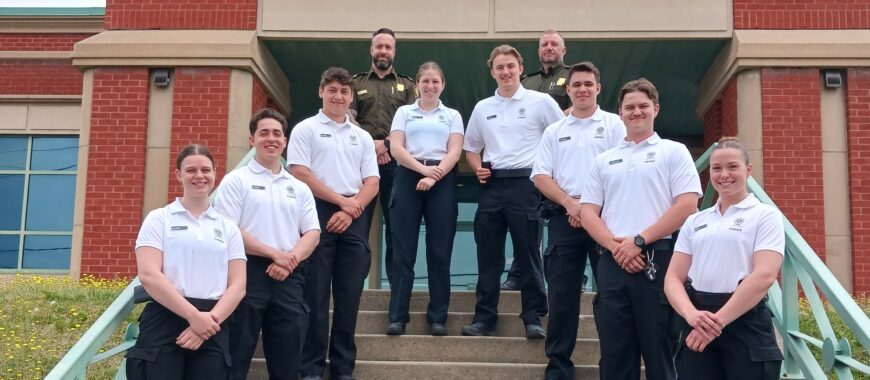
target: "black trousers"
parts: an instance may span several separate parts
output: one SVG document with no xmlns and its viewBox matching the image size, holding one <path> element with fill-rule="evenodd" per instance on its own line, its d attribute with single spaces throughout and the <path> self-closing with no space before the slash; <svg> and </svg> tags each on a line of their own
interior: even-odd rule
<svg viewBox="0 0 870 380">
<path fill-rule="evenodd" d="M 676 324 L 674 322 L 674 313 L 663 291 L 663 284 L 672 253 L 672 249 L 655 251 L 654 261 L 659 267 L 654 283 L 649 281 L 643 272 L 631 274 L 619 267 L 611 254 L 607 253 L 600 257 L 598 271 L 600 275 L 598 282 L 598 292 L 593 301 L 595 319 L 601 347 L 600 373 L 601 379 L 627 380 L 640 378 L 640 360 L 642 355 L 644 363 L 646 380 L 672 380 L 676 378 L 673 358 L 677 342 Z"/>
<path fill-rule="evenodd" d="M 187 321 L 156 302 L 149 302 L 144 308 L 139 318 L 140 332 L 134 347 L 127 352 L 126 376 L 130 380 L 161 380 L 226 379 L 231 362 L 229 351 L 229 332 L 228 323 L 223 323 L 219 332 L 211 338 L 207 340 L 195 351 L 184 349 L 176 344 L 176 339 L 189 325 Z M 201 312 L 212 309 L 195 304 Z M 201 300 L 213 304 L 217 302 Z"/>
<path fill-rule="evenodd" d="M 310 307 L 310 322 L 302 354 L 302 363 L 301 376 L 316 375 L 323 375 L 328 351 L 331 377 L 353 374 L 356 356 L 356 347 L 354 339 L 358 311 L 365 278 L 367 277 L 371 262 L 371 252 L 368 244 L 369 216 L 374 206 L 372 202 L 362 215 L 354 221 L 344 233 L 339 234 L 327 232 L 326 223 L 333 214 L 341 209 L 337 205 L 315 198 L 316 205 L 321 227 L 321 235 L 319 244 L 305 266 L 303 273 L 306 279 L 304 294 L 305 301 Z M 333 300 L 333 318 L 331 330 L 329 324 L 330 294 Z"/>
<path fill-rule="evenodd" d="M 540 247 L 543 233 L 542 222 L 537 208 L 540 201 L 540 194 L 531 181 L 526 177 L 514 178 L 490 178 L 486 186 L 481 186 L 478 209 L 475 216 L 474 229 L 479 274 L 476 291 L 477 299 L 474 321 L 485 324 L 488 328 L 494 328 L 497 322 L 501 275 L 504 269 L 506 236 L 509 231 L 515 253 L 515 260 L 520 267 L 520 278 L 522 310 L 520 317 L 527 324 L 540 322 L 539 315 L 546 314 L 547 302 L 543 285 L 538 283 L 534 275 L 534 267 L 541 268 Z"/>
<path fill-rule="evenodd" d="M 234 365 L 230 372 L 230 380 L 243 380 L 247 378 L 251 361 L 262 329 L 263 348 L 270 379 L 282 379 L 295 380 L 299 378 L 300 364 L 302 349 L 309 322 L 309 309 L 303 298 L 305 279 L 302 274 L 305 262 L 284 280 L 280 282 L 272 279 L 265 273 L 272 261 L 261 257 L 248 256 L 246 294 L 231 317 L 231 354 Z"/>
<path fill-rule="evenodd" d="M 685 344 L 685 338 L 692 329 L 684 319 L 677 317 L 681 327 L 680 339 L 675 362 L 679 379 L 748 380 L 772 380 L 779 379 L 780 369 L 783 356 L 776 343 L 770 312 L 764 302 L 752 309 L 724 328 L 721 335 L 715 339 L 701 353 L 690 350 Z M 699 310 L 717 311 L 722 305 L 704 305 L 693 302 Z"/>
<path fill-rule="evenodd" d="M 450 171 L 428 191 L 416 191 L 416 185 L 423 177 L 418 173 L 400 166 L 395 173 L 390 210 L 393 232 L 393 245 L 395 249 L 393 257 L 393 278 L 389 311 L 389 322 L 409 322 L 409 303 L 415 275 L 414 268 L 416 260 L 421 219 L 425 217 L 426 227 L 426 254 L 429 290 L 429 302 L 427 310 L 427 322 L 432 323 L 442 323 L 446 321 L 450 298 L 450 265 L 457 221 L 458 206 L 456 195 L 456 170 Z"/>
<path fill-rule="evenodd" d="M 379 197 L 384 223 L 384 239 L 385 243 L 384 256 L 385 273 L 389 285 L 392 289 L 393 281 L 393 246 L 391 217 L 389 209 L 389 205 L 393 186 L 395 171 L 398 167 L 394 158 L 386 164 L 379 166 L 379 173 L 380 177 L 379 184 Z M 379 221 L 372 222 L 373 213 L 369 214 L 369 223 L 379 228 Z"/>
<path fill-rule="evenodd" d="M 587 257 L 593 246 L 594 241 L 585 230 L 571 227 L 566 216 L 563 212 L 550 218 L 549 225 L 548 245 L 544 253 L 545 272 L 547 276 L 550 313 L 545 344 L 545 352 L 550 360 L 545 372 L 545 379 L 574 379 L 574 365 L 570 358 L 575 348 L 579 322 L 580 300 Z"/>
</svg>

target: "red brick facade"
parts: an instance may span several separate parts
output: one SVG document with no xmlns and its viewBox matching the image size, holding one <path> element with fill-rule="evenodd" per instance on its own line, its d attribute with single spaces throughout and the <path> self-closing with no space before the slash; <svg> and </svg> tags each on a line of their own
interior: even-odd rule
<svg viewBox="0 0 870 380">
<path fill-rule="evenodd" d="M 93 95 L 84 215 L 84 228 L 81 273 L 103 277 L 130 276 L 135 274 L 135 258 L 133 248 L 142 219 L 146 141 L 149 81 L 147 68 L 97 68 L 94 75 Z"/>
<path fill-rule="evenodd" d="M 0 59 L 0 94 L 21 95 L 80 95 L 82 91 L 82 73 L 72 65 L 70 60 L 35 60 L 13 59 Z"/>
<path fill-rule="evenodd" d="M 74 44 L 93 35 L 90 33 L 66 33 L 62 34 L 52 33 L 0 33 L 0 51 L 72 51 Z"/>
<path fill-rule="evenodd" d="M 870 292 L 870 178 L 870 131 L 870 69 L 849 69 L 847 77 L 847 101 L 849 182 L 849 190 L 851 206 L 851 230 L 853 261 L 853 287 L 855 292 L 866 293 Z"/>
<path fill-rule="evenodd" d="M 152 0 L 147 2 L 124 0 L 106 0 L 105 25 L 106 30 L 131 29 L 165 29 L 222 30 L 256 30 L 257 14 L 257 0 Z"/>
<path fill-rule="evenodd" d="M 816 30 L 825 29 L 865 29 L 870 28 L 870 1 L 865 0 L 733 0 L 734 29 L 785 29 L 789 30 L 802 29 Z"/>
<path fill-rule="evenodd" d="M 819 69 L 761 69 L 763 152 L 765 190 L 823 260 L 825 255 L 824 197 L 823 190 Z"/>
<path fill-rule="evenodd" d="M 252 109 L 254 113 L 261 109 L 267 107 L 269 103 L 269 99 L 265 87 L 262 83 L 259 78 L 254 78 L 253 83 L 253 92 Z"/>
<path fill-rule="evenodd" d="M 173 112 L 170 155 L 174 157 L 183 147 L 191 143 L 203 144 L 211 151 L 216 163 L 219 183 L 226 166 L 230 68 L 175 68 L 173 92 Z M 182 194 L 182 188 L 175 178 L 173 158 L 170 169 L 169 198 L 173 199 Z"/>
</svg>

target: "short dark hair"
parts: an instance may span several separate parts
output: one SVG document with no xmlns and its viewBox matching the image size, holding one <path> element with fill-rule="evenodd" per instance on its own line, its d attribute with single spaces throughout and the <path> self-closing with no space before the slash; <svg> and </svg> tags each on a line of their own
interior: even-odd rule
<svg viewBox="0 0 870 380">
<path fill-rule="evenodd" d="M 338 67 L 331 67 L 322 72 L 319 88 L 324 88 L 328 83 L 335 82 L 341 85 L 345 85 L 349 86 L 353 89 L 353 79 L 349 72 L 346 69 Z"/>
<path fill-rule="evenodd" d="M 655 106 L 659 104 L 659 95 L 657 90 L 653 83 L 644 78 L 639 78 L 639 79 L 628 82 L 620 89 L 618 96 L 618 108 L 621 108 L 621 105 L 624 98 L 628 93 L 639 92 L 646 94 Z"/>
<path fill-rule="evenodd" d="M 593 73 L 595 78 L 596 83 L 600 83 L 600 72 L 598 68 L 591 62 L 587 61 L 583 61 L 573 65 L 570 67 L 568 75 L 569 82 L 573 74 L 577 72 L 586 72 Z"/>
<path fill-rule="evenodd" d="M 395 39 L 395 35 L 394 31 L 389 28 L 380 28 L 373 32 L 372 37 L 373 38 L 379 34 L 387 34 L 391 36 Z"/>
<path fill-rule="evenodd" d="M 278 121 L 281 125 L 282 132 L 286 137 L 288 125 L 285 117 L 279 112 L 271 108 L 263 108 L 256 112 L 252 117 L 249 123 L 249 131 L 251 136 L 255 135 L 258 125 L 259 121 L 270 118 Z"/>
<path fill-rule="evenodd" d="M 180 150 L 176 158 L 176 169 L 180 170 L 183 160 L 189 156 L 200 155 L 206 156 L 210 161 L 214 168 L 215 164 L 214 159 L 211 153 L 204 145 L 198 144 L 189 144 Z"/>
</svg>

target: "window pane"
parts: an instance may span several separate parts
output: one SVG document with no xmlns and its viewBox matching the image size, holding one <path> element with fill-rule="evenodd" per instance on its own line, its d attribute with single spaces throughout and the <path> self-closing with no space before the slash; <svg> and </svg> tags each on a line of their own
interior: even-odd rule
<svg viewBox="0 0 870 380">
<path fill-rule="evenodd" d="M 27 138 L 25 137 L 15 137 L 5 136 L 0 138 L 0 170 L 25 170 Z"/>
<path fill-rule="evenodd" d="M 0 230 L 20 230 L 21 215 L 23 202 L 23 192 L 24 176 L 20 175 L 0 174 L 0 204 Z"/>
<path fill-rule="evenodd" d="M 26 236 L 24 244 L 24 253 L 22 269 L 69 269 L 70 262 L 71 242 L 71 236 Z"/>
<path fill-rule="evenodd" d="M 30 170 L 72 171 L 77 170 L 78 150 L 78 137 L 34 137 L 33 140 L 31 164 Z"/>
<path fill-rule="evenodd" d="M 19 235 L 0 235 L 0 269 L 17 269 L 18 263 Z"/>
<path fill-rule="evenodd" d="M 26 222 L 26 231 L 71 231 L 72 227 L 75 191 L 76 175 L 31 175 L 29 185 Z"/>
</svg>

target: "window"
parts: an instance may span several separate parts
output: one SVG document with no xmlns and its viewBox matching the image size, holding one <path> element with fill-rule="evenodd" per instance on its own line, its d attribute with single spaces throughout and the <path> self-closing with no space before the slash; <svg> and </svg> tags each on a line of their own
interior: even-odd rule
<svg viewBox="0 0 870 380">
<path fill-rule="evenodd" d="M 78 153 L 78 138 L 66 136 L 7 136 L 0 136 L 0 208 L 0 271 L 30 270 L 35 271 L 69 271 L 70 261 Z"/>
</svg>

